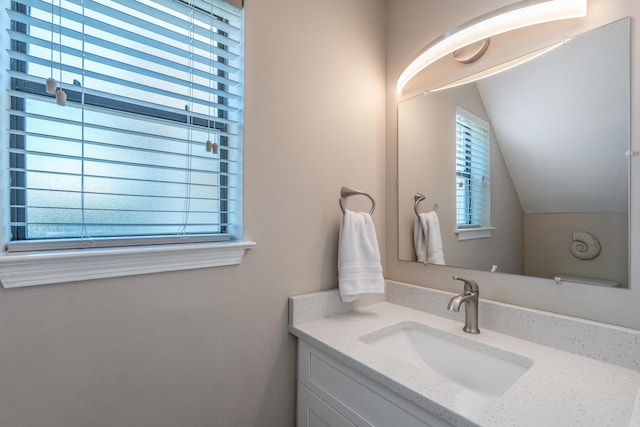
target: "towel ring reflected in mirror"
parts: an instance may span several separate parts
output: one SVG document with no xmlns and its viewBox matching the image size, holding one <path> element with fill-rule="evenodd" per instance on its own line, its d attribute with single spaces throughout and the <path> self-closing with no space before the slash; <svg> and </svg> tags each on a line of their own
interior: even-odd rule
<svg viewBox="0 0 640 427">
<path fill-rule="evenodd" d="M 417 217 L 418 216 L 419 216 L 418 206 L 420 202 L 426 199 L 426 196 L 420 193 L 416 193 L 414 196 L 414 211 Z M 436 212 L 438 207 L 438 203 L 435 203 L 433 207 L 433 211 Z"/>
<path fill-rule="evenodd" d="M 343 186 L 340 193 L 341 197 L 339 200 L 339 205 L 343 213 L 345 212 L 344 199 L 351 196 L 360 195 L 366 196 L 371 201 L 372 205 L 371 209 L 369 212 L 370 216 L 374 213 L 376 205 L 374 200 L 372 196 L 365 192 L 348 187 Z"/>
</svg>

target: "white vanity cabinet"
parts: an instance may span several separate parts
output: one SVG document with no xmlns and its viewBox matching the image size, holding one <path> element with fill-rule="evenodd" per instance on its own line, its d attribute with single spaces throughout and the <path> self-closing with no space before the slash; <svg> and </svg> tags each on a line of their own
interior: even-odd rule
<svg viewBox="0 0 640 427">
<path fill-rule="evenodd" d="M 298 381 L 297 426 L 302 427 L 385 426 L 394 427 L 423 427 L 427 426 L 438 427 L 451 425 L 361 374 L 304 341 L 299 339 L 298 350 Z"/>
<path fill-rule="evenodd" d="M 549 427 L 583 426 L 640 427 L 640 331 L 589 322 L 484 300 L 481 305 L 482 333 L 477 335 L 463 333 L 460 322 L 435 314 L 444 310 L 453 294 L 387 281 L 386 301 L 364 300 L 355 305 L 342 302 L 337 289 L 290 297 L 290 332 L 298 338 L 298 426 L 373 426 L 388 427 L 437 426 L 476 427 L 480 426 Z M 457 366 L 468 365 L 490 376 L 483 379 L 464 373 L 464 378 L 474 377 L 479 383 L 464 386 L 448 371 L 440 372 L 427 361 L 403 358 L 413 351 L 397 340 L 385 340 L 395 332 L 417 328 L 466 348 L 447 349 L 431 341 L 420 351 L 443 354 L 458 375 Z M 528 368 L 505 390 L 474 391 L 478 385 L 495 385 L 498 378 L 505 379 L 508 370 L 503 362 L 493 367 L 488 362 L 497 359 Z"/>
</svg>

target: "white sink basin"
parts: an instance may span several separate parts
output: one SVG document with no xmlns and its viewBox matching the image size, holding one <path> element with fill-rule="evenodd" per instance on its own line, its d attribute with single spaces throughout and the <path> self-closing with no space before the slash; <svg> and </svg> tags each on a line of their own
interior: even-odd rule
<svg viewBox="0 0 640 427">
<path fill-rule="evenodd" d="M 473 391 L 494 396 L 501 396 L 534 364 L 531 359 L 481 343 L 481 336 L 476 336 L 474 340 L 464 338 L 417 323 L 407 321 L 361 336 L 360 340 L 384 352 L 413 365 L 432 369 L 451 381 Z"/>
</svg>

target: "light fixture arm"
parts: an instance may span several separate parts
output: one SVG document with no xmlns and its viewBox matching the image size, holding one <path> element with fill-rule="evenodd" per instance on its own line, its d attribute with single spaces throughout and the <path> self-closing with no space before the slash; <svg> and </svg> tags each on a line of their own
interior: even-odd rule
<svg viewBox="0 0 640 427">
<path fill-rule="evenodd" d="M 469 64 L 474 62 L 483 56 L 487 50 L 490 44 L 490 37 L 483 40 L 461 48 L 451 53 L 453 57 L 457 62 L 464 64 Z"/>
</svg>

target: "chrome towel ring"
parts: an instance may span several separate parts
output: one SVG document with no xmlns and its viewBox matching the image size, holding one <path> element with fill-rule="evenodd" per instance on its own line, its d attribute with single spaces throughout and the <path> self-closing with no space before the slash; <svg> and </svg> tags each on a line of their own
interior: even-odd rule
<svg viewBox="0 0 640 427">
<path fill-rule="evenodd" d="M 416 193 L 414 196 L 414 211 L 417 217 L 418 216 L 419 216 L 418 206 L 421 201 L 425 200 L 426 196 L 420 193 Z M 433 212 L 437 211 L 438 206 L 437 202 L 435 205 L 434 203 Z"/>
<path fill-rule="evenodd" d="M 371 200 L 372 206 L 369 214 L 373 214 L 376 206 L 375 201 L 368 193 L 348 187 L 343 186 L 340 193 L 341 197 L 339 200 L 339 205 L 343 213 L 345 212 L 344 199 L 351 196 L 357 195 L 361 195 L 365 196 Z"/>
</svg>

